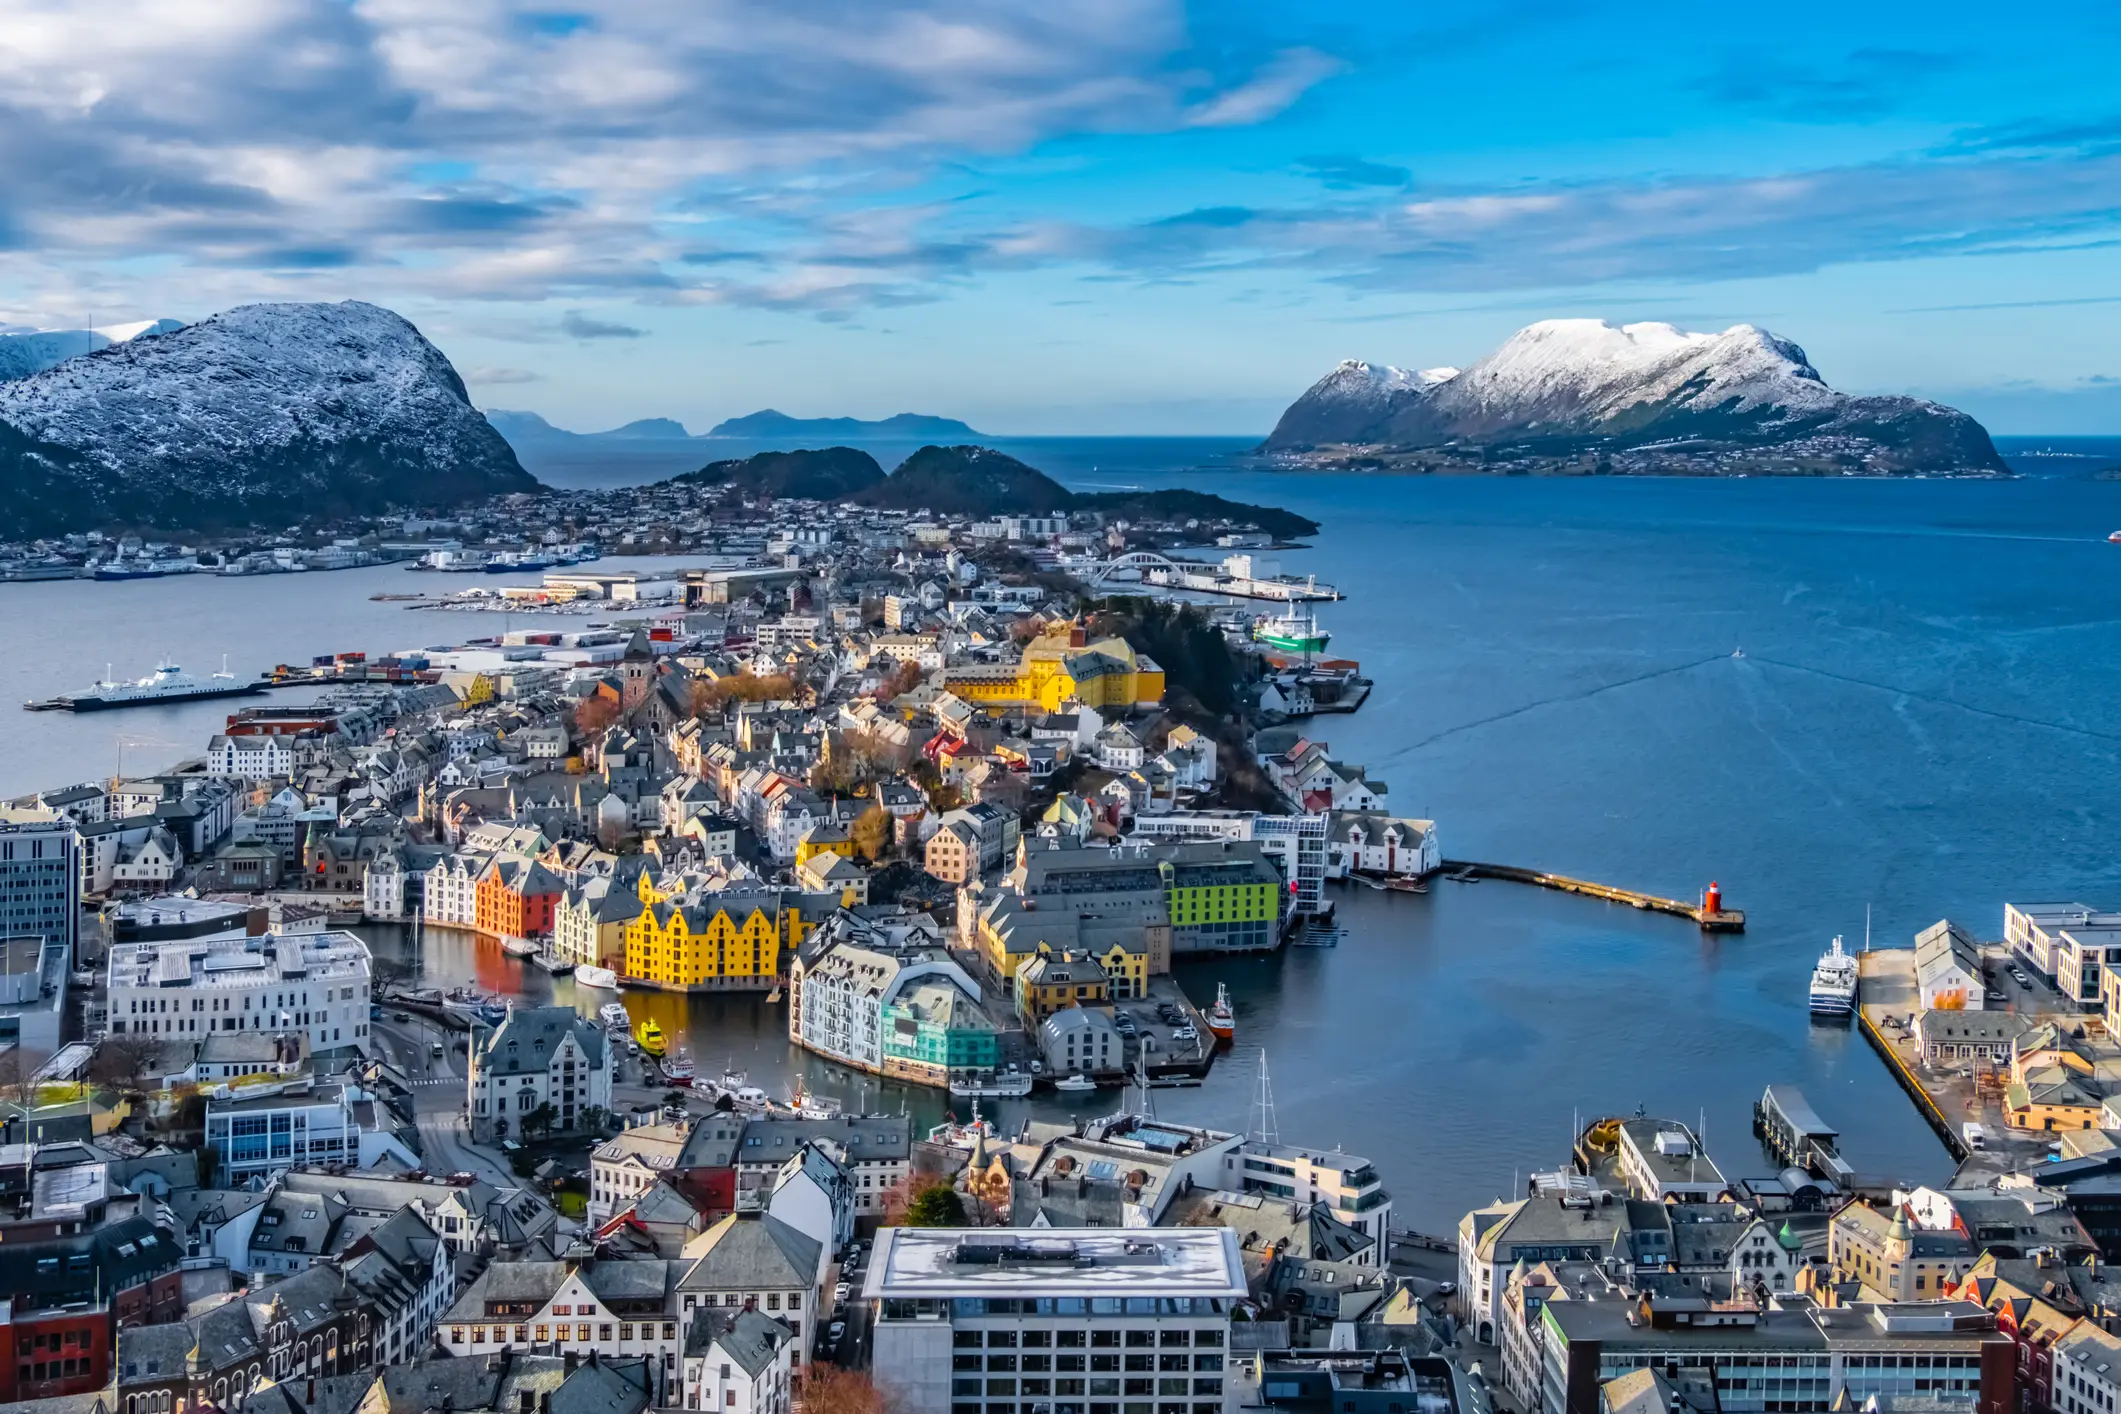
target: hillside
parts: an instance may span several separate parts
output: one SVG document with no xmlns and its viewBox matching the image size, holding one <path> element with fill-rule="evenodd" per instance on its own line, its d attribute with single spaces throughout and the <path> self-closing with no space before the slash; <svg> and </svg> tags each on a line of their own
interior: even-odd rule
<svg viewBox="0 0 2121 1414">
<path fill-rule="evenodd" d="M 867 420 L 847 417 L 799 418 L 769 409 L 717 423 L 705 436 L 768 441 L 796 438 L 836 439 L 843 441 L 937 441 L 980 436 L 972 427 L 957 419 L 903 412 L 883 419 Z"/>
<path fill-rule="evenodd" d="M 1071 508 L 1072 494 L 1047 475 L 1012 457 L 989 448 L 971 445 L 947 446 L 924 446 L 903 461 L 886 480 L 850 498 L 860 504 L 899 510 L 929 509 L 939 513 L 985 517 L 1003 514 L 1050 514 Z"/>
<path fill-rule="evenodd" d="M 677 483 L 730 486 L 742 495 L 832 501 L 853 497 L 886 479 L 881 466 L 865 451 L 846 446 L 820 449 L 760 453 L 747 458 L 718 461 L 672 479 Z"/>
<path fill-rule="evenodd" d="M 1239 503 L 1208 493 L 1184 489 L 1137 492 L 1073 493 L 1038 469 L 994 449 L 976 446 L 922 447 L 887 476 L 867 452 L 847 447 L 758 455 L 718 462 L 670 480 L 680 483 L 732 487 L 746 495 L 846 501 L 883 508 L 961 516 L 1095 512 L 1109 519 L 1184 521 L 1256 527 L 1284 540 L 1317 532 L 1317 523 L 1288 511 Z"/>
<path fill-rule="evenodd" d="M 0 536 L 18 537 L 102 526 L 150 526 L 163 530 L 209 530 L 248 525 L 279 527 L 303 518 L 377 513 L 391 507 L 443 508 L 537 486 L 502 438 L 470 404 L 454 367 L 410 323 L 387 309 L 351 301 L 339 304 L 262 304 L 239 307 L 185 328 L 109 346 L 0 387 L 0 420 L 11 434 L 0 438 Z"/>
<path fill-rule="evenodd" d="M 1337 366 L 1289 407 L 1261 450 L 1312 464 L 1364 464 L 1390 469 L 1562 470 L 1712 474 L 2010 474 L 1980 424 L 1956 410 L 1910 397 L 1855 397 L 1830 388 L 1798 345 L 1745 324 L 1715 334 L 1684 332 L 1666 324 L 1611 325 L 1592 320 L 1552 320 L 1529 326 L 1463 371 L 1444 367 L 1415 372 L 1350 360 Z"/>
</svg>

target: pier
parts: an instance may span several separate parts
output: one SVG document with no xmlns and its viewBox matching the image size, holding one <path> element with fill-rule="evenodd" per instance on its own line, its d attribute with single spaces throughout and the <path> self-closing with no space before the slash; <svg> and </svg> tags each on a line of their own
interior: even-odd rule
<svg viewBox="0 0 2121 1414">
<path fill-rule="evenodd" d="M 1706 932 L 1743 932 L 1746 923 L 1743 911 L 1724 907 L 1718 887 L 1712 883 L 1697 904 L 1545 872 L 1512 866 L 1478 862 L 1445 860 L 1438 871 L 1442 876 L 1460 881 L 1492 879 L 1519 883 L 1626 904 L 1640 910 L 1658 912 L 1689 919 Z"/>
</svg>

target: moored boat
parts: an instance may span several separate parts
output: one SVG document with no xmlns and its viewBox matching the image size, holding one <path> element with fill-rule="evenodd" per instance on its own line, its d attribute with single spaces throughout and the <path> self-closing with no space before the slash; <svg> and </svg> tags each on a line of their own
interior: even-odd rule
<svg viewBox="0 0 2121 1414">
<path fill-rule="evenodd" d="M 1206 1029 L 1220 1042 L 1229 1044 L 1234 1038 L 1234 1012 L 1229 1002 L 1226 985 L 1218 983 L 1217 999 L 1205 1014 Z"/>
<path fill-rule="evenodd" d="M 930 1143 L 970 1151 L 983 1142 L 990 1142 L 997 1136 L 993 1124 L 981 1117 L 978 1103 L 975 1099 L 969 1121 L 961 1122 L 955 1120 L 954 1115 L 947 1115 L 945 1122 L 930 1129 L 926 1137 Z"/>
<path fill-rule="evenodd" d="M 1080 1073 L 1075 1073 L 1054 1082 L 1055 1091 L 1074 1093 L 1093 1091 L 1097 1088 L 1096 1083 L 1087 1076 Z"/>
<path fill-rule="evenodd" d="M 547 948 L 535 953 L 531 959 L 534 965 L 551 975 L 564 975 L 574 971 L 576 965 L 571 961 L 562 957 Z"/>
<path fill-rule="evenodd" d="M 666 1039 L 659 1025 L 652 1019 L 646 1019 L 639 1023 L 634 1032 L 634 1038 L 642 1051 L 652 1056 L 661 1057 L 666 1050 Z"/>
<path fill-rule="evenodd" d="M 1020 1073 L 986 1073 L 950 1079 L 948 1087 L 950 1095 L 962 1097 L 1023 1098 L 1032 1093 L 1033 1081 L 1031 1075 Z"/>
<path fill-rule="evenodd" d="M 612 970 L 603 967 L 577 964 L 572 975 L 577 985 L 603 989 L 615 989 L 618 981 L 617 974 Z"/>
<path fill-rule="evenodd" d="M 1858 961 L 1845 951 L 1842 939 L 1837 935 L 1814 969 L 1809 991 L 1809 1009 L 1814 1016 L 1847 1017 L 1854 1011 L 1858 985 Z"/>
<path fill-rule="evenodd" d="M 510 956 L 527 959 L 536 955 L 539 949 L 537 943 L 529 939 L 517 937 L 501 937 L 500 942 L 502 950 Z"/>
<path fill-rule="evenodd" d="M 1299 614 L 1293 610 L 1276 618 L 1262 619 L 1253 625 L 1252 634 L 1254 641 L 1279 651 L 1309 655 L 1324 651 L 1330 641 L 1331 634 L 1318 626 L 1315 615 Z"/>
<path fill-rule="evenodd" d="M 603 1005 L 598 1011 L 598 1018 L 608 1031 L 627 1032 L 631 1026 L 631 1018 L 623 1004 L 615 1001 Z M 578 968 L 576 976 L 579 982 L 583 969 Z"/>
<path fill-rule="evenodd" d="M 203 681 L 188 675 L 171 660 L 163 659 L 151 675 L 128 683 L 112 680 L 107 667 L 105 678 L 76 693 L 24 703 L 28 710 L 94 711 L 259 694 L 264 688 L 257 682 L 242 682 L 224 668 Z"/>
<path fill-rule="evenodd" d="M 665 1080 L 670 1084 L 687 1087 L 692 1085 L 695 1073 L 692 1059 L 688 1050 L 680 1045 L 661 1062 L 661 1069 Z"/>
</svg>

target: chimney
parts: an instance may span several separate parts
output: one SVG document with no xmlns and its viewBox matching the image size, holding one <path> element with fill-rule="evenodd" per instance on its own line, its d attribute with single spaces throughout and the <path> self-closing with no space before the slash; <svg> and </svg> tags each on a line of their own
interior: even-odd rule
<svg viewBox="0 0 2121 1414">
<path fill-rule="evenodd" d="M 577 1351 L 569 1350 L 564 1353 L 564 1371 L 571 1373 L 577 1367 L 578 1359 Z"/>
<path fill-rule="evenodd" d="M 540 1414 L 551 1414 L 552 1393 L 549 1389 L 540 1393 L 539 1400 L 539 1408 Z"/>
<path fill-rule="evenodd" d="M 535 1406 L 535 1397 L 532 1391 L 526 1389 L 518 1391 L 518 1405 L 520 1414 L 532 1414 Z"/>
</svg>

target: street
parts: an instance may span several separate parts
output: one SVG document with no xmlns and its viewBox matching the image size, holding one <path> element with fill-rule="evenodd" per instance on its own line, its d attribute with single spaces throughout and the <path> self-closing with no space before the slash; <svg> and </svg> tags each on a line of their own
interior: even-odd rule
<svg viewBox="0 0 2121 1414">
<path fill-rule="evenodd" d="M 423 1157 L 432 1173 L 470 1172 L 505 1188 L 520 1184 L 499 1157 L 471 1143 L 465 1123 L 466 1057 L 455 1046 L 466 1038 L 435 1021 L 409 1012 L 410 1020 L 400 1023 L 388 1009 L 370 1025 L 381 1058 L 395 1066 L 411 1085 L 411 1099 Z M 440 1058 L 432 1053 L 436 1041 L 444 1048 Z"/>
</svg>

